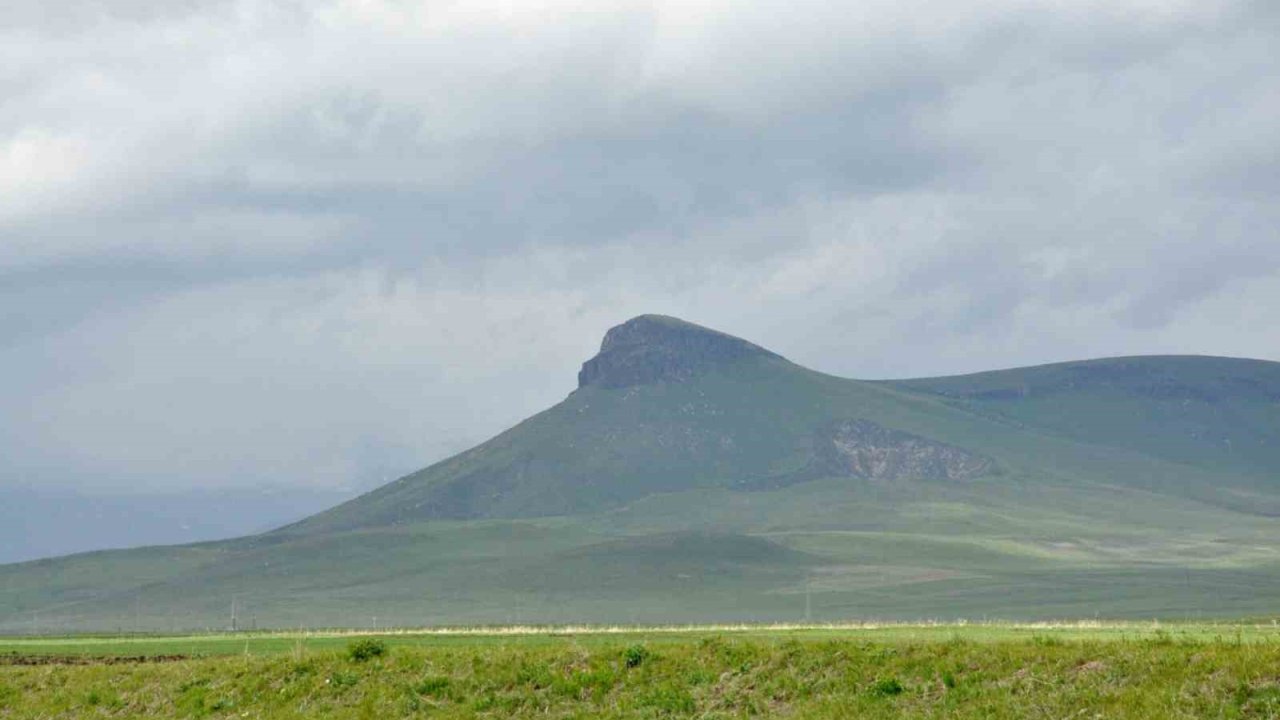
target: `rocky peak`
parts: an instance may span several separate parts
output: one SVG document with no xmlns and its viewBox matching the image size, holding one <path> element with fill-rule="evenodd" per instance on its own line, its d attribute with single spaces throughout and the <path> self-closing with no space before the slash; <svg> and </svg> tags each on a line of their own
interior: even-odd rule
<svg viewBox="0 0 1280 720">
<path fill-rule="evenodd" d="M 660 382 L 680 382 L 719 366 L 752 356 L 780 357 L 770 351 L 738 338 L 672 317 L 657 315 L 641 315 L 611 329 L 605 334 L 599 354 L 584 363 L 578 377 L 580 387 L 591 385 L 616 388 Z"/>
</svg>

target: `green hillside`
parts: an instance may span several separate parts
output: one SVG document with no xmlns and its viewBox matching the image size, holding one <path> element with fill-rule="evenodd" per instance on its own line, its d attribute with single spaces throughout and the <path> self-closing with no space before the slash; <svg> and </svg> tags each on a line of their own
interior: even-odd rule
<svg viewBox="0 0 1280 720">
<path fill-rule="evenodd" d="M 479 446 L 289 529 L 293 532 L 315 532 L 429 520 L 568 515 L 604 510 L 656 493 L 715 487 L 742 490 L 782 487 L 835 475 L 857 480 L 898 479 L 860 477 L 829 456 L 840 424 L 860 423 L 866 435 L 882 428 L 916 436 L 930 447 L 964 449 L 982 466 L 972 476 L 1030 473 L 1034 476 L 1085 479 L 1202 495 L 1204 490 L 1256 488 L 1255 475 L 1270 480 L 1280 468 L 1280 364 L 1244 360 L 1178 357 L 1095 361 L 933 380 L 875 383 L 837 378 L 810 371 L 754 345 L 670 318 L 645 316 L 619 327 L 630 342 L 606 341 L 601 354 L 583 366 L 592 376 L 563 402 Z M 717 342 L 733 343 L 724 362 L 706 364 L 699 353 L 715 354 Z M 898 475 L 918 480 L 946 479 L 947 472 L 938 469 Z M 705 340 L 708 349 L 691 349 L 684 335 Z"/>
<path fill-rule="evenodd" d="M 817 374 L 751 343 L 671 318 L 643 315 L 611 330 L 566 400 L 478 446 L 302 522 L 260 536 L 204 545 L 98 553 L 0 567 L 0 629 L 222 627 L 232 622 L 265 626 L 534 622 L 644 622 L 947 617 L 1215 616 L 1272 612 L 1280 585 L 1280 364 L 1219 358 L 1151 357 L 1093 361 L 927 380 L 866 382 Z"/>
<path fill-rule="evenodd" d="M 1035 427 L 1086 442 L 1125 448 L 1168 460 L 1204 467 L 1217 472 L 1225 469 L 1253 475 L 1272 484 L 1280 483 L 1280 363 L 1219 357 L 1167 356 L 1103 359 L 942 378 L 903 381 L 892 384 L 905 390 L 930 392 L 965 410 L 1024 426 Z"/>
</svg>

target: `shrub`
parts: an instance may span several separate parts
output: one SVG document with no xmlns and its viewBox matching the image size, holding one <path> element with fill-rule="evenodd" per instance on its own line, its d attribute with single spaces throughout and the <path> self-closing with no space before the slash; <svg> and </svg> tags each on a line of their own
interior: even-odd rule
<svg viewBox="0 0 1280 720">
<path fill-rule="evenodd" d="M 872 694 L 883 697 L 888 697 L 900 695 L 904 690 L 902 684 L 895 678 L 877 680 L 872 686 L 871 690 Z"/>
<path fill-rule="evenodd" d="M 639 667 L 650 655 L 648 649 L 642 645 L 631 645 L 624 652 L 624 658 L 626 667 L 631 668 Z"/>
<path fill-rule="evenodd" d="M 387 654 L 388 650 L 386 643 L 381 640 L 373 638 L 366 638 L 352 642 L 348 645 L 347 652 L 350 659 L 357 662 L 363 662 L 377 657 L 381 657 Z"/>
</svg>

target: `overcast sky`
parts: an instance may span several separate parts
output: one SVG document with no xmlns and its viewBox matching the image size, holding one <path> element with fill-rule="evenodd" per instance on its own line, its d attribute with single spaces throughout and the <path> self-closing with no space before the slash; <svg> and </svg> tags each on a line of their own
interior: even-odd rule
<svg viewBox="0 0 1280 720">
<path fill-rule="evenodd" d="M 867 378 L 933 375 L 1115 354 L 1192 353 L 1280 358 L 1280 2 L 1193 0 L 938 0 L 575 2 L 383 2 L 369 0 L 4 0 L 0 15 L 0 483 L 134 489 L 363 483 L 423 465 L 481 440 L 564 397 L 606 328 L 642 312 L 669 313 L 740 335 L 818 370 Z"/>
</svg>

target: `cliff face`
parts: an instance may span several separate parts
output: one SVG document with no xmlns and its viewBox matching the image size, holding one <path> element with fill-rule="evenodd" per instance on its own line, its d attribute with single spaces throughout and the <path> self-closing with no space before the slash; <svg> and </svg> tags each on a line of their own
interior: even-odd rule
<svg viewBox="0 0 1280 720">
<path fill-rule="evenodd" d="M 718 366 L 753 356 L 780 357 L 770 351 L 738 338 L 671 317 L 656 315 L 642 315 L 610 329 L 605 336 L 598 354 L 583 364 L 578 376 L 579 388 L 590 385 L 615 388 L 664 382 L 683 382 Z"/>
</svg>

